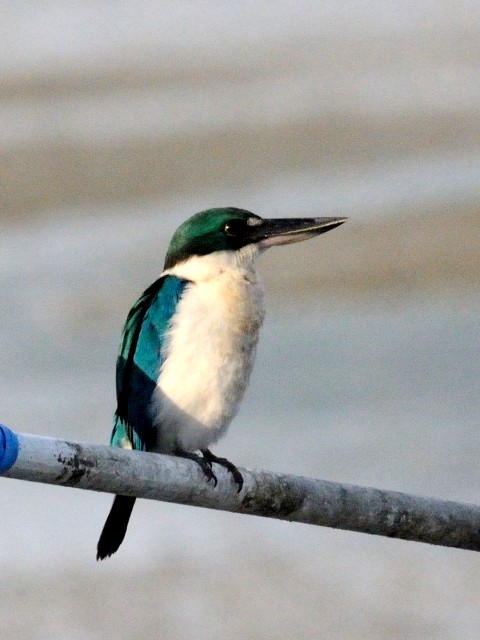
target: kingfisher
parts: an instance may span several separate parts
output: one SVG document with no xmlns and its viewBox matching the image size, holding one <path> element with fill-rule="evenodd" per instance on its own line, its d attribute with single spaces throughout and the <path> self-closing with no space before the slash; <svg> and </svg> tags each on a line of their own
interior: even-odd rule
<svg viewBox="0 0 480 640">
<path fill-rule="evenodd" d="M 116 368 L 117 408 L 110 442 L 112 446 L 179 456 L 193 460 L 199 464 L 207 480 L 217 485 L 213 462 L 229 470 L 239 492 L 243 484 L 242 474 L 233 463 L 212 453 L 210 447 L 224 434 L 236 413 L 247 386 L 254 361 L 259 332 L 265 314 L 263 290 L 255 268 L 256 258 L 269 247 L 302 241 L 333 229 L 348 220 L 340 217 L 264 219 L 244 209 L 228 207 L 205 210 L 190 217 L 175 232 L 168 248 L 163 271 L 158 279 L 146 289 L 129 312 L 124 326 Z M 116 495 L 97 545 L 97 560 L 103 560 L 116 552 L 123 541 L 136 497 Z"/>
</svg>

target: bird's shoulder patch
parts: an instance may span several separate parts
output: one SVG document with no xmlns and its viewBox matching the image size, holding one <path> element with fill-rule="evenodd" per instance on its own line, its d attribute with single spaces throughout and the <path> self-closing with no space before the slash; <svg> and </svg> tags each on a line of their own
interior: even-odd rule
<svg viewBox="0 0 480 640">
<path fill-rule="evenodd" d="M 145 290 L 129 312 L 124 326 L 117 363 L 116 377 L 117 389 L 117 408 L 111 442 L 114 446 L 131 447 L 135 449 L 148 449 L 149 439 L 152 425 L 148 409 L 162 362 L 162 346 L 173 315 L 184 290 L 189 281 L 172 275 L 166 275 L 161 277 Z"/>
</svg>

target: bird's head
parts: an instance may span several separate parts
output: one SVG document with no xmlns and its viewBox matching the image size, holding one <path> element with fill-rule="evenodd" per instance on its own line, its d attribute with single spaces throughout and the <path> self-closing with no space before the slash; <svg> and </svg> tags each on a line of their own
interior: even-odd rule
<svg viewBox="0 0 480 640">
<path fill-rule="evenodd" d="M 264 219 L 246 210 L 230 207 L 211 209 L 197 213 L 180 225 L 174 234 L 170 243 L 165 262 L 165 269 L 169 269 L 193 256 L 203 256 L 219 251 L 229 251 L 236 252 L 249 245 L 256 245 L 260 251 L 272 246 L 297 242 L 307 239 L 328 231 L 345 222 L 348 218 L 292 218 Z"/>
</svg>

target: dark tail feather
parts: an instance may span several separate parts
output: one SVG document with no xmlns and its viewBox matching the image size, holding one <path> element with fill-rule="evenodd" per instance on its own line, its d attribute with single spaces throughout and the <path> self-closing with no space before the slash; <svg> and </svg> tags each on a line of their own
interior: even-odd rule
<svg viewBox="0 0 480 640">
<path fill-rule="evenodd" d="M 136 498 L 128 496 L 116 495 L 113 504 L 104 526 L 97 545 L 97 560 L 102 560 L 116 552 L 120 546 L 125 536 L 131 513 L 135 503 Z"/>
</svg>

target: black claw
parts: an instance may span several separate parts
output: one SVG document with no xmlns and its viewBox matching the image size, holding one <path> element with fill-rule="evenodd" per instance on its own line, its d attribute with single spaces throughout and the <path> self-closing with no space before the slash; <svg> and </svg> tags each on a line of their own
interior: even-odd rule
<svg viewBox="0 0 480 640">
<path fill-rule="evenodd" d="M 234 481 L 237 485 L 238 487 L 237 492 L 238 494 L 242 490 L 244 481 L 243 478 L 242 474 L 239 472 L 237 468 L 235 468 L 235 469 L 231 471 Z"/>
<path fill-rule="evenodd" d="M 202 469 L 202 470 L 207 479 L 208 483 L 211 479 L 213 482 L 214 489 L 217 486 L 218 482 L 217 478 L 210 465 L 208 465 L 208 463 L 204 465 L 206 466 L 200 465 Z"/>
<path fill-rule="evenodd" d="M 232 475 L 234 481 L 238 487 L 237 492 L 239 493 L 243 486 L 244 481 L 242 475 L 236 466 L 227 459 L 226 458 L 216 457 L 210 450 L 206 449 L 201 451 L 205 461 L 211 468 L 213 462 L 214 462 L 227 469 Z"/>
<path fill-rule="evenodd" d="M 194 453 L 185 451 L 181 449 L 175 449 L 175 455 L 188 459 L 195 461 L 200 467 L 202 471 L 206 477 L 208 482 L 212 479 L 214 488 L 216 487 L 218 482 L 215 474 L 213 471 L 212 466 L 212 462 Z"/>
</svg>

